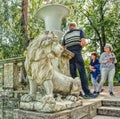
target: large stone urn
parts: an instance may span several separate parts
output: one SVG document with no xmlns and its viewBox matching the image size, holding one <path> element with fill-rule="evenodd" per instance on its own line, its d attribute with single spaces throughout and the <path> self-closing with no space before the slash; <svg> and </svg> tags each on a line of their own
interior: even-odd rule
<svg viewBox="0 0 120 119">
<path fill-rule="evenodd" d="M 69 9 L 66 7 L 62 5 L 56 4 L 49 4 L 51 5 L 46 5 L 38 10 L 37 14 L 36 15 L 37 18 L 42 19 L 44 20 L 45 24 L 45 29 L 46 31 L 50 31 L 54 32 L 60 39 L 63 35 L 63 31 L 62 33 L 61 28 L 62 20 L 68 16 L 69 14 Z"/>
</svg>

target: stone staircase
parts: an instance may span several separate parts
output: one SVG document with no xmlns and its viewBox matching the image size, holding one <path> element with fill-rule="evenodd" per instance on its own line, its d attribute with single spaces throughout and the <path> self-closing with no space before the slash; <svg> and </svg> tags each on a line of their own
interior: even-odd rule
<svg viewBox="0 0 120 119">
<path fill-rule="evenodd" d="M 102 104 L 101 102 L 102 106 L 97 109 L 97 113 L 96 117 L 92 118 L 95 119 L 120 119 L 120 100 L 113 100 L 105 99 L 107 100 L 102 100 Z"/>
</svg>

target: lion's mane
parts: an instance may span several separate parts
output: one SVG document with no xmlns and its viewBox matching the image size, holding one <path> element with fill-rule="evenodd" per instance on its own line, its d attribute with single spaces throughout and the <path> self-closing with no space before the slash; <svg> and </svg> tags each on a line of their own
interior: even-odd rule
<svg viewBox="0 0 120 119">
<path fill-rule="evenodd" d="M 52 56 L 54 55 L 52 51 L 52 46 L 53 36 L 50 36 L 45 34 L 41 36 L 39 36 L 31 42 L 27 49 L 28 51 L 25 62 L 25 66 L 27 73 L 31 78 L 32 80 L 36 80 L 37 84 L 41 85 L 45 80 L 48 80 L 53 78 L 53 72 L 54 70 L 52 64 Z"/>
</svg>

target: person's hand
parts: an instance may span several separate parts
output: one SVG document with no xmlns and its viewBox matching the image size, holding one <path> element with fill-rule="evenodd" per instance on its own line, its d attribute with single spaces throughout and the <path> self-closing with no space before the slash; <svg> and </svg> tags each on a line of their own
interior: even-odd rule
<svg viewBox="0 0 120 119">
<path fill-rule="evenodd" d="M 62 46 L 65 51 L 66 47 L 64 46 Z"/>
<path fill-rule="evenodd" d="M 108 64 L 109 62 L 113 62 L 112 59 L 107 59 Z"/>
<path fill-rule="evenodd" d="M 90 66 L 92 70 L 93 68 L 94 70 L 94 66 Z"/>
<path fill-rule="evenodd" d="M 85 38 L 82 38 L 81 41 L 81 45 L 83 49 L 86 45 L 86 41 Z"/>
<path fill-rule="evenodd" d="M 97 70 L 92 66 L 89 67 L 91 71 L 95 72 Z"/>
<path fill-rule="evenodd" d="M 91 66 L 89 66 L 90 70 L 92 70 L 93 66 L 89 65 Z"/>
<path fill-rule="evenodd" d="M 92 69 L 93 72 L 97 71 L 95 70 L 97 69 Z"/>
</svg>

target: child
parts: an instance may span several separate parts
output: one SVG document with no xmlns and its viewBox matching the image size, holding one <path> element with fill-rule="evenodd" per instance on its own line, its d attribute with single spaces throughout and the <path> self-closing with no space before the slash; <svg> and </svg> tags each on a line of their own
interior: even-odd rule
<svg viewBox="0 0 120 119">
<path fill-rule="evenodd" d="M 94 94 L 97 93 L 98 84 L 97 80 L 100 74 L 100 64 L 98 59 L 97 58 L 97 53 L 93 52 L 92 54 L 91 52 L 91 59 L 89 68 L 90 68 L 91 73 L 91 77 L 94 90 L 93 94 L 94 92 Z"/>
</svg>

